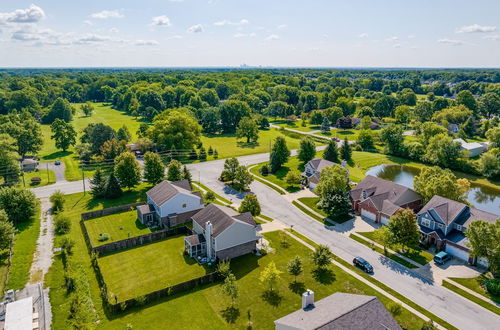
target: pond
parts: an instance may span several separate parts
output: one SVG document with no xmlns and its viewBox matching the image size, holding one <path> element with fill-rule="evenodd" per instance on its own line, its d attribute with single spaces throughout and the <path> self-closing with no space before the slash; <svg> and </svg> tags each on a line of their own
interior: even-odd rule
<svg viewBox="0 0 500 330">
<path fill-rule="evenodd" d="M 413 188 L 413 177 L 419 174 L 419 169 L 402 165 L 391 165 L 383 164 L 370 168 L 365 174 L 375 176 L 412 188 Z M 475 208 L 495 214 L 500 215 L 500 189 L 495 189 L 478 185 L 474 185 L 472 182 L 471 187 L 468 193 L 467 199 Z"/>
</svg>

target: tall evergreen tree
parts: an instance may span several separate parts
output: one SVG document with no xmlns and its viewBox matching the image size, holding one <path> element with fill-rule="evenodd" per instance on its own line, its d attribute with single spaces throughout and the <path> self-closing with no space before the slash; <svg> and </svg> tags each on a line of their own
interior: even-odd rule
<svg viewBox="0 0 500 330">
<path fill-rule="evenodd" d="M 272 148 L 270 158 L 271 172 L 275 173 L 276 171 L 280 169 L 283 164 L 287 162 L 290 155 L 290 152 L 286 144 L 286 140 L 280 136 L 276 138 Z"/>
<path fill-rule="evenodd" d="M 181 171 L 181 163 L 174 159 L 169 163 L 168 168 L 167 176 L 167 180 L 172 181 L 179 181 L 183 179 L 183 175 Z"/>
<path fill-rule="evenodd" d="M 120 197 L 122 194 L 122 190 L 118 181 L 118 180 L 113 172 L 111 172 L 106 181 L 103 194 L 104 197 L 112 199 Z"/>
<path fill-rule="evenodd" d="M 314 142 L 311 137 L 306 137 L 302 139 L 301 138 L 299 149 L 298 158 L 304 163 L 306 163 L 313 159 L 316 153 L 316 147 Z"/>
<path fill-rule="evenodd" d="M 335 140 L 331 139 L 328 144 L 323 154 L 323 158 L 332 162 L 339 163 L 339 154 L 337 146 L 337 142 Z"/>
<path fill-rule="evenodd" d="M 348 161 L 350 161 L 352 158 L 352 150 L 347 138 L 346 137 L 340 149 L 340 154 L 342 159 Z"/>
<path fill-rule="evenodd" d="M 91 194 L 92 194 L 94 198 L 100 198 L 104 196 L 105 188 L 107 179 L 105 178 L 101 169 L 97 169 L 94 174 L 93 178 L 90 181 Z"/>
<path fill-rule="evenodd" d="M 144 156 L 144 176 L 145 180 L 154 185 L 160 183 L 164 179 L 165 175 L 165 166 L 162 161 L 159 155 L 151 152 L 147 152 Z"/>
<path fill-rule="evenodd" d="M 192 176 L 191 173 L 188 168 L 184 165 L 183 170 L 183 179 L 188 180 L 191 185 L 192 180 Z"/>
</svg>

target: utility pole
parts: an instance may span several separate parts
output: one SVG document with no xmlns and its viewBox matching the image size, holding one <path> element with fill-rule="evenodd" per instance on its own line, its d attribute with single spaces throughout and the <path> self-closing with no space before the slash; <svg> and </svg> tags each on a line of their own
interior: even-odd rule
<svg viewBox="0 0 500 330">
<path fill-rule="evenodd" d="M 47 177 L 47 181 L 48 185 L 50 182 L 50 175 L 49 174 L 48 163 L 46 163 Z"/>
<path fill-rule="evenodd" d="M 84 170 L 82 165 L 81 167 L 82 171 L 82 175 L 83 181 L 82 180 L 83 185 L 83 189 L 84 195 L 86 194 L 85 179 Z"/>
</svg>

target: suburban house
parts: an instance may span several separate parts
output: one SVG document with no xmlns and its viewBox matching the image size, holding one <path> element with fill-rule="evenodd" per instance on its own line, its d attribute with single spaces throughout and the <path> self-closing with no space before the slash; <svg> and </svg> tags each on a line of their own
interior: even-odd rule
<svg viewBox="0 0 500 330">
<path fill-rule="evenodd" d="M 222 260 L 231 259 L 255 251 L 257 240 L 262 237 L 257 235 L 256 223 L 249 211 L 241 214 L 228 207 L 215 204 L 209 204 L 202 210 L 192 216 L 193 234 L 185 238 L 185 251 L 192 257 L 206 257 L 213 260 L 216 259 Z"/>
<path fill-rule="evenodd" d="M 192 215 L 196 213 L 204 207 L 204 202 L 200 192 L 193 192 L 188 180 L 172 182 L 165 180 L 146 192 L 147 200 L 147 204 L 141 205 L 137 207 L 137 215 L 140 222 L 148 226 L 156 226 L 168 228 L 190 221 Z"/>
<path fill-rule="evenodd" d="M 32 172 L 37 170 L 39 163 L 36 159 L 30 158 L 26 158 L 21 161 L 21 170 L 24 172 Z"/>
<path fill-rule="evenodd" d="M 474 208 L 465 204 L 439 196 L 434 196 L 420 211 L 417 215 L 417 219 L 420 227 L 423 243 L 434 245 L 459 259 L 475 264 L 476 262 L 486 267 L 487 262 L 481 259 L 475 260 L 469 256 L 469 249 L 466 245 L 467 239 L 465 235 L 465 231 L 471 223 L 477 220 L 484 220 L 490 222 L 495 222 L 500 216 Z"/>
<path fill-rule="evenodd" d="M 488 147 L 489 143 L 487 142 L 480 143 L 474 142 L 467 142 L 464 140 L 460 138 L 461 139 L 455 139 L 452 141 L 460 143 L 461 149 L 461 150 L 465 150 L 468 157 L 474 157 L 478 156 L 484 152 Z"/>
<path fill-rule="evenodd" d="M 328 167 L 336 164 L 332 162 L 324 159 L 319 158 L 315 158 L 306 163 L 304 171 L 301 176 L 304 178 L 305 183 L 310 189 L 314 190 L 319 182 L 320 174 L 323 168 Z"/>
<path fill-rule="evenodd" d="M 322 329 L 326 330 L 337 329 L 354 329 L 391 330 L 402 329 L 399 325 L 377 297 L 362 295 L 337 292 L 314 303 L 314 292 L 307 290 L 302 296 L 302 309 L 298 310 L 279 319 L 274 321 L 276 330 L 309 330 Z"/>
<path fill-rule="evenodd" d="M 368 175 L 350 191 L 350 197 L 353 209 L 355 213 L 378 223 L 387 224 L 390 217 L 399 210 L 404 209 L 410 209 L 414 211 L 420 209 L 422 202 L 421 196 L 411 189 L 407 187 L 374 176 Z"/>
</svg>

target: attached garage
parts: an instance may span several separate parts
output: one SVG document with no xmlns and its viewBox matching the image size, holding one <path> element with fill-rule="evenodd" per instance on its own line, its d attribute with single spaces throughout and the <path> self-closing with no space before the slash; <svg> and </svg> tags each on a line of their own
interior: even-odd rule
<svg viewBox="0 0 500 330">
<path fill-rule="evenodd" d="M 389 218 L 384 216 L 381 216 L 380 220 L 382 224 L 387 225 L 389 221 Z"/>
<path fill-rule="evenodd" d="M 478 258 L 476 262 L 478 266 L 479 265 L 484 267 L 488 267 L 489 265 L 486 258 Z"/>
<path fill-rule="evenodd" d="M 448 254 L 452 255 L 452 256 L 467 262 L 469 259 L 469 254 L 468 252 L 451 245 L 452 244 L 446 244 L 446 248 L 445 249 Z"/>
<path fill-rule="evenodd" d="M 377 220 L 376 219 L 376 214 L 368 211 L 364 209 L 361 209 L 361 216 L 369 219 L 373 221 Z"/>
</svg>

